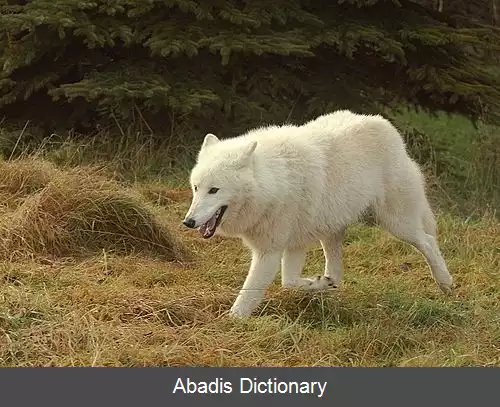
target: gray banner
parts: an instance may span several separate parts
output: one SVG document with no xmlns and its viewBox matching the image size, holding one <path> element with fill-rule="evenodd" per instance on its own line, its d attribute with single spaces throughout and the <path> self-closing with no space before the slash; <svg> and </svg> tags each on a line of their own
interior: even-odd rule
<svg viewBox="0 0 500 407">
<path fill-rule="evenodd" d="M 263 406 L 285 403 L 289 406 L 331 405 L 336 403 L 340 406 L 454 406 L 491 406 L 500 404 L 500 369 L 496 368 L 133 368 L 14 368 L 0 370 L 0 405 L 8 407 L 17 406 L 139 406 L 187 405 L 214 406 L 252 406 L 257 404 Z"/>
</svg>

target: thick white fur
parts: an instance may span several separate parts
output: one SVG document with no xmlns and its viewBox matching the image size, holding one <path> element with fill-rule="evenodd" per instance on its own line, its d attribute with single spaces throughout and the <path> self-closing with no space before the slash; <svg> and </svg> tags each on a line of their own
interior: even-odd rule
<svg viewBox="0 0 500 407">
<path fill-rule="evenodd" d="M 258 128 L 238 137 L 222 140 L 211 134 L 206 135 L 190 178 L 193 189 L 193 201 L 185 217 L 194 219 L 197 227 L 206 222 L 222 204 L 228 206 L 217 233 L 241 238 L 252 251 L 251 266 L 243 286 L 229 313 L 236 316 L 248 316 L 260 303 L 267 287 L 274 279 L 281 263 L 283 286 L 294 286 L 310 289 L 322 289 L 340 285 L 343 274 L 342 255 L 342 239 L 347 226 L 358 219 L 367 209 L 373 210 L 381 226 L 397 237 L 413 245 L 425 256 L 436 282 L 445 293 L 451 292 L 454 283 L 436 242 L 436 222 L 425 195 L 424 179 L 417 165 L 407 154 L 403 140 L 394 126 L 381 116 L 360 115 L 344 110 L 321 116 L 301 126 L 284 125 Z M 301 278 L 307 246 L 317 241 L 321 241 L 326 261 L 324 276 L 311 279 Z M 214 194 L 207 194 L 211 187 L 221 188 Z"/>
</svg>

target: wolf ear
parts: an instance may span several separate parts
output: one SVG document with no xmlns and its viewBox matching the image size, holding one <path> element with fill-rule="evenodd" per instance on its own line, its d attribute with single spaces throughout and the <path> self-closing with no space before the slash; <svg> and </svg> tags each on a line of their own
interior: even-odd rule
<svg viewBox="0 0 500 407">
<path fill-rule="evenodd" d="M 211 145 L 218 143 L 220 141 L 214 134 L 208 133 L 205 137 L 201 147 L 200 150 L 200 151 Z"/>
<path fill-rule="evenodd" d="M 244 157 L 249 157 L 255 150 L 257 146 L 257 141 L 252 141 L 252 142 L 248 144 L 245 148 L 243 153 Z"/>
<path fill-rule="evenodd" d="M 248 165 L 255 150 L 257 146 L 257 141 L 252 141 L 244 147 L 243 151 L 242 149 L 241 161 L 243 165 Z"/>
</svg>

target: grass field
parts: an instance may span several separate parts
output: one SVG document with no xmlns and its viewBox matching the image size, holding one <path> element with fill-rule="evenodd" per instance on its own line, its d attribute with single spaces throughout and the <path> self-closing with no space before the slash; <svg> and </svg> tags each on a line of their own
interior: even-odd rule
<svg viewBox="0 0 500 407">
<path fill-rule="evenodd" d="M 442 252 L 458 286 L 452 298 L 443 296 L 433 281 L 423 257 L 412 248 L 375 227 L 356 224 L 350 228 L 344 244 L 345 278 L 342 290 L 313 294 L 281 289 L 276 279 L 255 317 L 239 321 L 226 315 L 247 273 L 250 258 L 247 249 L 237 240 L 216 237 L 206 240 L 180 224 L 191 198 L 184 179 L 143 174 L 118 183 L 116 162 L 103 170 L 85 167 L 85 148 L 66 145 L 42 156 L 66 167 L 55 166 L 39 157 L 0 161 L 0 366 L 184 366 L 500 366 L 500 221 L 488 207 L 478 207 L 473 216 L 458 216 L 441 209 L 438 217 Z M 323 256 L 319 246 L 310 249 L 305 274 L 322 274 Z M 137 153 L 135 167 L 149 168 Z"/>
</svg>

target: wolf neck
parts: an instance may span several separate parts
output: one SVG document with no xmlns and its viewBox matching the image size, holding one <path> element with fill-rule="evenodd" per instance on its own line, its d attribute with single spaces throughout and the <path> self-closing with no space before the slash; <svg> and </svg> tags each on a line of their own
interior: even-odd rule
<svg viewBox="0 0 500 407">
<path fill-rule="evenodd" d="M 224 235 L 241 237 L 245 239 L 251 238 L 259 228 L 263 222 L 266 223 L 276 217 L 280 217 L 279 210 L 282 206 L 280 203 L 286 195 L 286 190 L 280 176 L 276 177 L 269 169 L 274 163 L 270 162 L 259 157 L 255 157 L 253 179 L 248 189 L 240 199 L 240 203 L 234 205 L 234 210 L 230 212 L 221 226 L 220 230 Z M 256 163 L 257 159 L 262 162 Z"/>
</svg>

